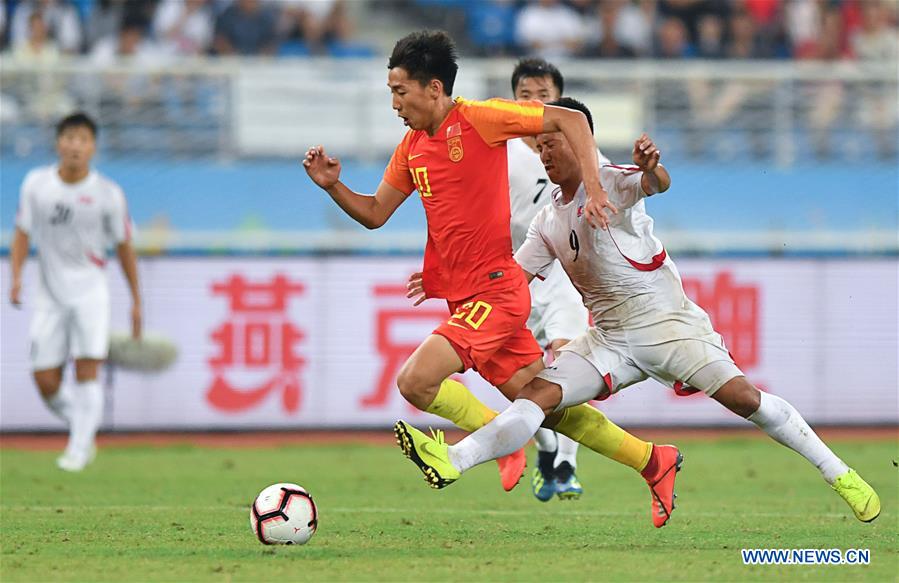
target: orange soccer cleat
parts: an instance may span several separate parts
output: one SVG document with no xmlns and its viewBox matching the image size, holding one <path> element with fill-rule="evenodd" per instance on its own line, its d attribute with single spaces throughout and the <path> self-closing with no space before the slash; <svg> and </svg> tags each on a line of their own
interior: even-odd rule
<svg viewBox="0 0 899 583">
<path fill-rule="evenodd" d="M 652 497 L 652 518 L 655 528 L 661 528 L 666 524 L 675 508 L 676 495 L 674 489 L 676 474 L 681 468 L 683 461 L 683 456 L 674 445 L 654 445 L 650 460 L 642 474 L 650 489 Z"/>
<path fill-rule="evenodd" d="M 499 467 L 502 485 L 505 491 L 511 491 L 519 482 L 524 472 L 526 465 L 526 456 L 523 448 L 506 456 L 497 459 L 496 461 Z"/>
</svg>

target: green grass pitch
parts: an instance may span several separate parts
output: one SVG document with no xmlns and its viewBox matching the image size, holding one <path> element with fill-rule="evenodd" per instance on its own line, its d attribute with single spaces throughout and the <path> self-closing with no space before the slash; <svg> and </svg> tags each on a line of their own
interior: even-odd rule
<svg viewBox="0 0 899 583">
<path fill-rule="evenodd" d="M 235 581 L 482 580 L 486 581 L 827 580 L 896 581 L 899 571 L 897 442 L 836 440 L 832 446 L 878 489 L 884 506 L 881 517 L 871 525 L 857 522 L 840 499 L 799 456 L 764 439 L 678 439 L 687 460 L 678 479 L 678 508 L 668 526 L 658 531 L 651 526 L 648 489 L 632 471 L 582 450 L 579 474 L 586 490 L 581 501 L 539 503 L 524 482 L 509 495 L 501 490 L 494 463 L 477 468 L 444 491 L 429 490 L 414 466 L 388 445 L 314 445 L 229 449 L 183 446 L 106 448 L 94 464 L 81 475 L 64 474 L 54 467 L 56 453 L 4 449 L 0 458 L 0 572 L 1 581 Z M 264 547 L 253 536 L 248 521 L 248 505 L 263 486 L 280 481 L 298 482 L 314 494 L 320 513 L 319 531 L 304 547 Z M 740 548 L 866 548 L 871 550 L 870 566 L 743 566 Z"/>
</svg>

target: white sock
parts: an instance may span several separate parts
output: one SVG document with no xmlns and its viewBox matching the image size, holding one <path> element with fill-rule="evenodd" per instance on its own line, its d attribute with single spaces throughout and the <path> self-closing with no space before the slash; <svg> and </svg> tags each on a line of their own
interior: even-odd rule
<svg viewBox="0 0 899 583">
<path fill-rule="evenodd" d="M 69 425 L 71 425 L 74 412 L 74 405 L 72 401 L 72 396 L 69 390 L 67 390 L 65 383 L 62 383 L 56 393 L 49 397 L 44 397 L 44 401 L 50 410 Z"/>
<path fill-rule="evenodd" d="M 540 427 L 534 436 L 535 443 L 537 451 L 548 452 L 555 452 L 559 447 L 559 443 L 557 439 L 557 434 L 552 430 Z"/>
<path fill-rule="evenodd" d="M 535 402 L 525 399 L 516 399 L 511 405 L 490 422 L 448 449 L 449 460 L 459 471 L 463 472 L 481 463 L 507 455 L 523 447 L 536 432 L 545 418 L 543 411 Z"/>
<path fill-rule="evenodd" d="M 82 454 L 86 454 L 94 444 L 96 434 L 102 421 L 104 402 L 103 390 L 98 380 L 77 383 L 78 403 L 76 416 L 73 422 L 70 443 L 74 450 Z"/>
<path fill-rule="evenodd" d="M 747 418 L 778 442 L 797 452 L 817 467 L 826 481 L 831 484 L 841 475 L 848 471 L 848 466 L 833 453 L 821 440 L 810 427 L 795 408 L 786 401 L 772 394 L 760 392 L 760 405 L 757 411 Z"/>
<path fill-rule="evenodd" d="M 68 427 L 69 432 L 69 436 L 64 455 L 70 455 L 75 449 L 74 436 L 75 428 L 78 423 L 77 420 L 80 414 L 79 407 L 70 388 L 65 382 L 62 382 L 56 393 L 49 398 L 44 397 L 45 404 L 54 414 L 65 422 Z"/>
<path fill-rule="evenodd" d="M 576 460 L 579 443 L 562 434 L 558 434 L 558 449 L 555 460 L 555 467 L 557 467 L 564 462 L 568 462 L 574 470 L 577 466 L 577 460 Z"/>
</svg>

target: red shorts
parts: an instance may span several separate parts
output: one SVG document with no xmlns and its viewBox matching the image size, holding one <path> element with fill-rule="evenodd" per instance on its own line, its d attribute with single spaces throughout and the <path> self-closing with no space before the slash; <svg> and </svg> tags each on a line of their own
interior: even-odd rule
<svg viewBox="0 0 899 583">
<path fill-rule="evenodd" d="M 486 380 L 495 386 L 503 385 L 518 371 L 542 357 L 543 353 L 526 324 L 531 308 L 530 294 L 525 277 L 520 277 L 520 284 L 508 289 L 487 292 L 456 302 L 447 302 L 453 315 L 448 320 L 436 328 L 433 332 L 448 339 L 464 364 L 465 369 L 474 369 Z"/>
</svg>

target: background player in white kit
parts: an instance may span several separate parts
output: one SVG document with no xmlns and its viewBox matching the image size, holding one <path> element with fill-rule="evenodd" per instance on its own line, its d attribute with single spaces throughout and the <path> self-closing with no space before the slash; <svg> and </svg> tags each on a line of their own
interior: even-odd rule
<svg viewBox="0 0 899 583">
<path fill-rule="evenodd" d="M 533 282 L 530 287 L 532 308 L 527 324 L 540 346 L 550 351 L 555 358 L 559 348 L 588 329 L 588 314 L 577 291 L 561 268 L 555 263 L 542 282 Z M 539 211 L 549 202 L 556 187 L 548 177 L 537 152 L 535 137 L 509 139 L 507 146 L 511 203 L 511 222 L 513 249 L 517 250 L 525 241 L 530 224 Z M 531 484 L 535 497 L 544 502 L 557 495 L 562 499 L 577 499 L 583 491 L 576 474 L 578 442 L 546 428 L 540 428 L 534 436 L 538 457 Z M 537 99 L 545 103 L 559 99 L 564 89 L 564 79 L 557 67 L 541 58 L 528 58 L 518 61 L 510 79 L 515 100 Z M 600 164 L 609 163 L 608 159 L 598 150 Z"/>
<path fill-rule="evenodd" d="M 554 195 L 553 204 L 542 210 L 533 222 L 526 241 L 514 257 L 530 277 L 541 275 L 558 258 L 590 310 L 596 326 L 561 349 L 560 357 L 523 389 L 511 406 L 492 421 L 454 446 L 422 445 L 429 438 L 417 436 L 416 450 L 435 454 L 419 466 L 423 471 L 438 465 L 444 482 L 451 482 L 469 468 L 522 446 L 553 412 L 611 394 L 649 377 L 672 387 L 688 385 L 702 391 L 738 415 L 747 418 L 775 440 L 799 453 L 815 466 L 830 485 L 845 500 L 859 520 L 869 523 L 881 513 L 877 493 L 822 442 L 794 407 L 780 397 L 757 390 L 736 366 L 705 312 L 685 296 L 679 275 L 659 240 L 652 233 L 652 219 L 645 213 L 644 197 L 667 190 L 671 182 L 667 172 L 659 164 L 660 152 L 645 134 L 635 142 L 634 167 L 603 166 L 600 180 L 618 211 L 605 231 L 592 228 L 583 212 L 585 200 L 580 171 L 563 136 L 555 133 L 539 135 L 536 141 L 549 176 L 562 186 Z M 579 110 L 589 117 L 589 110 L 579 102 L 565 98 L 552 104 Z"/>
<path fill-rule="evenodd" d="M 135 253 L 131 243 L 131 225 L 123 192 L 118 185 L 91 168 L 91 160 L 96 150 L 97 127 L 93 120 L 83 113 L 75 113 L 61 120 L 56 127 L 57 164 L 36 168 L 29 172 L 23 181 L 14 237 L 10 250 L 12 275 L 10 298 L 13 305 L 20 306 L 22 293 L 22 270 L 31 242 L 36 247 L 40 275 L 30 332 L 32 366 L 35 382 L 48 407 L 70 425 L 68 445 L 56 464 L 64 470 L 79 471 L 92 461 L 95 451 L 94 439 L 103 414 L 103 394 L 97 373 L 109 350 L 110 299 L 105 267 L 107 246 L 114 244 L 132 295 L 132 336 L 139 339 L 141 333 L 141 305 Z M 69 357 L 74 358 L 76 383 L 74 390 L 62 383 L 64 366 Z"/>
</svg>

